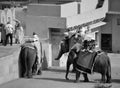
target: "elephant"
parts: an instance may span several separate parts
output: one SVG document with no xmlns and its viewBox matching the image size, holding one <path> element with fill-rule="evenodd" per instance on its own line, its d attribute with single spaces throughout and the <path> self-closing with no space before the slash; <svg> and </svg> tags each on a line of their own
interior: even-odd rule
<svg viewBox="0 0 120 88">
<path fill-rule="evenodd" d="M 69 52 L 75 43 L 80 42 L 81 42 L 81 38 L 77 37 L 79 36 L 76 37 L 76 34 L 72 34 L 71 36 L 65 36 L 65 37 L 62 41 L 61 39 L 60 46 L 60 47 L 58 55 L 55 59 L 55 60 L 59 60 L 63 54 Z"/>
<path fill-rule="evenodd" d="M 110 59 L 106 53 L 104 52 L 100 52 L 102 53 L 96 53 L 95 60 L 93 68 L 93 72 L 95 72 L 100 73 L 102 78 L 101 77 L 101 82 L 106 83 L 111 83 L 111 66 Z M 79 55 L 81 51 L 80 51 L 77 53 L 72 50 L 71 50 L 68 56 L 67 64 L 67 68 L 65 77 L 68 81 L 68 78 L 69 68 L 72 63 L 75 67 L 76 69 L 76 78 L 75 82 L 78 82 L 79 80 L 79 79 L 81 72 L 77 66 L 77 63 Z M 87 82 L 89 81 L 87 74 L 88 73 L 83 73 L 85 72 L 82 73 L 84 77 L 84 81 Z M 106 78 L 108 79 L 105 79 Z"/>
<path fill-rule="evenodd" d="M 30 46 L 30 43 L 29 45 L 25 45 L 21 46 L 20 57 L 19 61 L 20 63 L 20 72 L 21 70 L 20 75 L 21 77 L 32 78 L 33 74 L 35 74 L 36 69 L 35 66 L 36 68 L 37 58 L 37 52 L 35 47 L 34 46 Z M 39 68 L 38 73 L 39 75 L 42 71 L 41 70 L 41 68 Z"/>
<path fill-rule="evenodd" d="M 73 35 L 69 38 L 67 38 L 67 43 L 65 38 L 63 41 L 62 41 L 60 50 L 57 58 L 55 59 L 58 60 L 59 60 L 62 55 L 63 54 L 67 52 L 69 52 L 68 58 L 67 61 L 67 65 L 66 69 L 67 68 L 65 77 L 68 81 L 68 76 L 67 78 L 69 71 L 70 65 L 73 64 L 73 70 L 75 70 L 76 76 L 76 83 L 79 79 L 80 75 L 81 72 L 78 70 L 77 69 L 77 64 L 76 64 L 80 53 L 82 49 L 83 51 L 85 48 L 85 52 L 87 49 L 93 49 L 88 47 L 90 47 L 89 41 L 85 41 L 83 42 L 82 40 L 82 43 L 78 41 L 76 42 L 74 42 L 76 34 L 75 36 L 75 34 Z M 110 60 L 108 56 L 105 52 L 102 51 L 102 54 L 101 51 L 98 51 L 95 57 L 95 61 L 93 69 L 93 72 L 97 72 L 101 74 L 102 75 L 101 82 L 105 82 L 110 83 L 111 81 L 111 65 Z M 84 81 L 87 82 L 89 81 L 87 74 L 88 73 L 82 73 L 84 77 Z M 79 37 L 76 39 L 81 41 L 82 38 Z M 107 80 L 104 78 L 107 77 Z"/>
<path fill-rule="evenodd" d="M 74 44 L 78 42 L 81 42 L 81 39 L 78 37 L 76 37 L 76 34 L 74 34 L 70 36 L 65 36 L 65 38 L 61 41 L 60 46 L 59 52 L 58 55 L 55 59 L 55 60 L 59 60 L 64 53 L 68 53 L 70 51 L 73 46 L 74 48 Z M 73 65 L 73 69 L 72 72 L 75 72 L 75 69 Z"/>
</svg>

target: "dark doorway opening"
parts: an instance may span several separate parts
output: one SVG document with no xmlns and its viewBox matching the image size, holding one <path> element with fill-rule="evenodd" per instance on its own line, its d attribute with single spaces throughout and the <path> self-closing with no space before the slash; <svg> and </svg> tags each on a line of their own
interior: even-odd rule
<svg viewBox="0 0 120 88">
<path fill-rule="evenodd" d="M 59 59 L 58 61 L 54 60 L 57 56 L 59 51 L 59 46 L 60 42 L 64 37 L 64 33 L 63 35 L 64 29 L 58 28 L 49 28 L 49 33 L 50 31 L 49 35 L 50 33 L 49 37 L 50 35 L 50 42 L 52 46 L 52 66 L 59 66 Z"/>
<path fill-rule="evenodd" d="M 101 34 L 101 49 L 105 51 L 111 52 L 112 50 L 112 34 Z"/>
</svg>

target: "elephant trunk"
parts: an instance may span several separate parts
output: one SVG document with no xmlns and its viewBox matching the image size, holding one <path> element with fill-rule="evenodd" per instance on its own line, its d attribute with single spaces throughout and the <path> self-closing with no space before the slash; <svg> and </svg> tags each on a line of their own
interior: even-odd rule
<svg viewBox="0 0 120 88">
<path fill-rule="evenodd" d="M 59 60 L 62 55 L 63 54 L 65 54 L 61 51 L 63 50 L 60 50 L 58 55 L 56 59 L 55 57 L 55 60 Z"/>
</svg>

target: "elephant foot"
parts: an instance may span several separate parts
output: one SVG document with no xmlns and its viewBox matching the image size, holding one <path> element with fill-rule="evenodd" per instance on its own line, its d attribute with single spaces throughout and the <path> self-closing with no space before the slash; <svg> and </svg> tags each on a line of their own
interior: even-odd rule
<svg viewBox="0 0 120 88">
<path fill-rule="evenodd" d="M 69 78 L 66 78 L 66 80 L 69 80 Z"/>
<path fill-rule="evenodd" d="M 28 76 L 27 78 L 32 78 L 32 76 Z"/>
<path fill-rule="evenodd" d="M 106 83 L 111 83 L 111 80 L 107 80 Z"/>
<path fill-rule="evenodd" d="M 65 76 L 66 80 L 70 80 L 68 79 L 70 78 L 66 77 Z"/>
<path fill-rule="evenodd" d="M 32 75 L 36 75 L 37 74 L 35 70 L 32 72 Z"/>
<path fill-rule="evenodd" d="M 42 71 L 38 71 L 37 75 L 42 75 Z"/>
<path fill-rule="evenodd" d="M 107 83 L 104 81 L 100 81 L 100 83 Z"/>
<path fill-rule="evenodd" d="M 32 75 L 36 75 L 35 71 L 34 73 L 33 71 Z"/>
<path fill-rule="evenodd" d="M 70 72 L 75 73 L 77 71 L 74 69 Z"/>
<path fill-rule="evenodd" d="M 89 82 L 88 78 L 87 80 L 84 80 L 84 82 Z"/>
<path fill-rule="evenodd" d="M 27 73 L 26 73 L 22 76 L 25 78 L 27 78 Z"/>
<path fill-rule="evenodd" d="M 56 60 L 60 60 L 57 58 L 53 59 Z"/>
<path fill-rule="evenodd" d="M 77 83 L 80 81 L 78 80 L 73 81 L 76 83 Z"/>
</svg>

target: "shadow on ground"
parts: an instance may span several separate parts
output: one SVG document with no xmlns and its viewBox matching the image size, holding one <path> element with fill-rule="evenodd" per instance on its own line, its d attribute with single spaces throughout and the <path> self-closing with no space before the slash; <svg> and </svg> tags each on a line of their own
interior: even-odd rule
<svg viewBox="0 0 120 88">
<path fill-rule="evenodd" d="M 77 83 L 74 81 L 76 80 L 72 79 L 68 80 L 59 78 L 35 78 L 33 79 L 44 80 L 48 81 L 48 80 L 53 81 L 64 82 L 71 83 Z M 79 80 L 79 82 L 76 82 L 78 83 L 97 83 L 94 81 L 84 82 L 83 80 Z"/>
<path fill-rule="evenodd" d="M 73 83 L 75 81 L 73 80 L 69 80 L 57 78 L 33 78 L 36 79 L 41 80 L 45 80 L 49 81 L 47 80 L 53 81 L 64 82 Z"/>
<path fill-rule="evenodd" d="M 112 79 L 112 83 L 120 83 L 120 79 Z"/>
<path fill-rule="evenodd" d="M 112 84 L 106 84 L 99 83 L 95 84 L 96 85 L 92 88 L 111 88 L 112 86 Z"/>
<path fill-rule="evenodd" d="M 120 83 L 120 79 L 111 79 L 111 82 L 114 83 Z M 96 79 L 94 80 L 100 82 L 100 79 Z"/>
<path fill-rule="evenodd" d="M 61 72 L 65 73 L 66 71 L 66 69 L 61 69 L 51 68 L 46 69 L 48 70 L 44 70 L 44 71 L 57 72 Z"/>
</svg>

